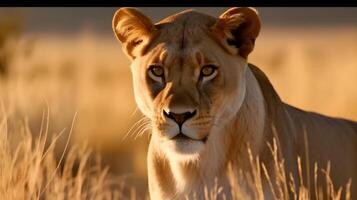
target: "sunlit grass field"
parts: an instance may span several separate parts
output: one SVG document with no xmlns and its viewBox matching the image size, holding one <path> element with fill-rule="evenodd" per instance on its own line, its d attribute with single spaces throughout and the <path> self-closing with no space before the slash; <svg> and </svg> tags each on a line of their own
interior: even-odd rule
<svg viewBox="0 0 357 200">
<path fill-rule="evenodd" d="M 72 35 L 25 35 L 15 38 L 9 37 L 1 48 L 1 53 L 11 52 L 11 57 L 0 57 L 6 60 L 7 72 L 0 76 L 0 153 L 1 157 L 0 172 L 0 199 L 39 199 L 43 197 L 51 199 L 144 199 L 147 194 L 146 155 L 148 140 L 148 133 L 136 138 L 137 133 L 142 131 L 142 123 L 135 123 L 143 117 L 136 108 L 133 95 L 129 60 L 123 54 L 114 36 L 102 35 L 87 31 Z M 298 107 L 334 116 L 357 120 L 357 28 L 350 27 L 324 28 L 299 27 L 285 28 L 267 28 L 263 29 L 256 43 L 256 47 L 248 61 L 258 66 L 265 72 L 284 101 Z M 216 191 L 207 191 L 207 199 L 214 199 Z M 300 197 L 307 200 L 305 188 L 301 187 Z M 339 194 L 330 191 L 330 199 L 339 199 Z M 257 198 L 261 194 L 257 185 Z M 348 188 L 344 188 L 341 192 L 345 193 Z M 280 199 L 285 199 L 283 194 Z"/>
</svg>

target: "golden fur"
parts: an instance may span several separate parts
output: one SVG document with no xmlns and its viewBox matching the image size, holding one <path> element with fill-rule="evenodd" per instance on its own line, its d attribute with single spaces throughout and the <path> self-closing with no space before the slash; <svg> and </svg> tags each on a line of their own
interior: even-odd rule
<svg viewBox="0 0 357 200">
<path fill-rule="evenodd" d="M 155 24 L 138 10 L 130 8 L 122 8 L 117 11 L 113 19 L 113 29 L 118 39 L 123 45 L 123 50 L 132 60 L 131 71 L 132 69 L 135 97 L 138 107 L 152 122 L 152 133 L 148 155 L 148 169 L 150 197 L 154 199 L 180 199 L 194 195 L 199 199 L 203 199 L 205 186 L 209 189 L 214 186 L 216 177 L 219 185 L 223 186 L 223 194 L 230 198 L 230 184 L 227 172 L 228 162 L 236 170 L 249 171 L 249 161 L 247 150 L 249 144 L 253 155 L 258 156 L 267 167 L 269 174 L 274 175 L 272 160 L 267 144 L 277 138 L 279 154 L 285 161 L 286 170 L 293 173 L 293 177 L 298 179 L 296 158 L 301 155 L 304 167 L 306 162 L 312 163 L 317 162 L 320 167 L 325 167 L 330 159 L 332 172 L 331 176 L 335 185 L 344 186 L 350 178 L 357 182 L 357 124 L 351 121 L 329 117 L 297 109 L 282 102 L 267 78 L 257 67 L 247 63 L 248 54 L 253 50 L 256 38 L 260 30 L 260 22 L 257 12 L 250 8 L 231 8 L 217 18 L 191 10 L 185 11 L 169 17 Z M 164 113 L 194 113 L 194 116 L 179 125 Z M 202 68 L 208 65 L 218 66 L 217 73 L 211 77 L 203 77 L 201 73 Z M 160 77 L 149 75 L 152 65 L 163 67 L 164 75 Z M 352 197 L 357 198 L 357 184 L 352 184 Z M 244 181 L 237 174 L 236 179 L 244 187 Z M 185 139 L 174 139 L 181 132 Z M 265 195 L 268 199 L 271 194 L 264 188 Z"/>
</svg>

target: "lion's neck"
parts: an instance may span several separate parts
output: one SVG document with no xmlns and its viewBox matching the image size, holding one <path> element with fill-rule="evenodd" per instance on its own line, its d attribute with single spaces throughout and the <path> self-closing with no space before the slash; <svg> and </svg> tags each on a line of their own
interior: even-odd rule
<svg viewBox="0 0 357 200">
<path fill-rule="evenodd" d="M 239 111 L 233 119 L 224 127 L 220 130 L 220 134 L 226 136 L 223 140 L 213 138 L 207 141 L 215 144 L 206 144 L 215 147 L 211 148 L 204 153 L 197 162 L 178 162 L 169 158 L 163 158 L 170 169 L 167 174 L 162 174 L 162 176 L 169 176 L 176 184 L 175 188 L 171 188 L 176 194 L 187 194 L 193 191 L 203 194 L 204 190 L 204 186 L 210 188 L 214 186 L 217 178 L 219 186 L 228 186 L 227 166 L 230 161 L 235 169 L 245 169 L 249 163 L 246 149 L 248 142 L 254 155 L 259 152 L 263 136 L 264 128 L 265 115 L 264 98 L 262 94 L 258 82 L 248 67 L 246 74 L 246 94 L 245 99 Z M 222 187 L 226 189 L 230 187 Z"/>
<path fill-rule="evenodd" d="M 248 67 L 246 75 L 247 80 L 246 81 L 246 96 L 244 101 L 233 123 L 231 123 L 229 128 L 230 134 L 232 138 L 232 143 L 230 147 L 231 154 L 237 156 L 234 160 L 240 161 L 241 156 L 247 152 L 247 144 L 254 155 L 258 154 L 261 148 L 263 140 L 266 117 L 266 113 L 264 97 L 258 82 L 252 71 Z"/>
</svg>

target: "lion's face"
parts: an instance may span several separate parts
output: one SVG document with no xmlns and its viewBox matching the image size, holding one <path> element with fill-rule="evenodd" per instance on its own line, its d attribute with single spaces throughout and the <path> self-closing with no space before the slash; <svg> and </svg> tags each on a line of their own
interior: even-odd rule
<svg viewBox="0 0 357 200">
<path fill-rule="evenodd" d="M 242 58 L 228 54 L 211 39 L 208 37 L 201 38 L 198 43 L 191 43 L 194 38 L 191 37 L 187 42 L 186 46 L 182 49 L 179 44 L 171 40 L 163 41 L 152 49 L 147 55 L 138 58 L 133 62 L 132 66 L 134 81 L 134 87 L 136 100 L 141 111 L 152 120 L 154 132 L 159 137 L 161 142 L 168 143 L 168 148 L 173 148 L 175 152 L 186 154 L 196 153 L 203 149 L 213 129 L 221 127 L 227 121 L 238 111 L 244 97 L 245 91 L 245 87 L 244 74 L 246 65 L 246 61 Z"/>
<path fill-rule="evenodd" d="M 133 77 L 135 97 L 138 107 L 152 122 L 153 136 L 165 152 L 174 153 L 185 158 L 197 158 L 204 149 L 214 144 L 209 140 L 220 138 L 219 134 L 225 123 L 230 121 L 239 110 L 245 96 L 245 72 L 247 64 L 246 57 L 253 47 L 248 45 L 251 40 L 247 41 L 241 38 L 242 33 L 234 35 L 232 28 L 237 29 L 240 25 L 249 24 L 247 18 L 242 17 L 256 13 L 250 9 L 244 9 L 239 13 L 235 10 L 229 10 L 218 19 L 192 11 L 184 12 L 164 20 L 153 26 L 149 20 L 136 10 L 129 9 L 121 12 L 119 10 L 114 18 L 113 23 L 118 39 L 123 42 L 126 52 L 132 59 L 131 69 Z M 143 27 L 143 23 L 129 22 L 134 14 L 143 22 L 148 23 Z M 131 16 L 124 15 L 130 11 Z M 242 48 L 238 49 L 239 44 Z"/>
</svg>

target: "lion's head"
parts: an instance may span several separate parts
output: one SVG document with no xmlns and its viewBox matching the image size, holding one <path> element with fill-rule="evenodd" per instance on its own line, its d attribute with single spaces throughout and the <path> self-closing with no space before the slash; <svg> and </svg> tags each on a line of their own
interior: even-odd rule
<svg viewBox="0 0 357 200">
<path fill-rule="evenodd" d="M 185 159 L 196 159 L 210 145 L 215 144 L 209 140 L 215 140 L 220 137 L 221 130 L 239 111 L 245 96 L 245 74 L 247 67 L 247 56 L 253 49 L 255 40 L 260 30 L 260 22 L 256 10 L 249 8 L 231 8 L 217 18 L 191 10 L 179 13 L 154 24 L 145 16 L 137 10 L 132 8 L 122 8 L 116 12 L 113 21 L 113 28 L 117 38 L 122 43 L 124 52 L 132 59 L 131 67 L 133 78 L 135 97 L 139 109 L 152 120 L 153 130 L 152 136 L 162 147 L 163 151 L 169 155 L 174 154 L 178 157 Z"/>
</svg>

